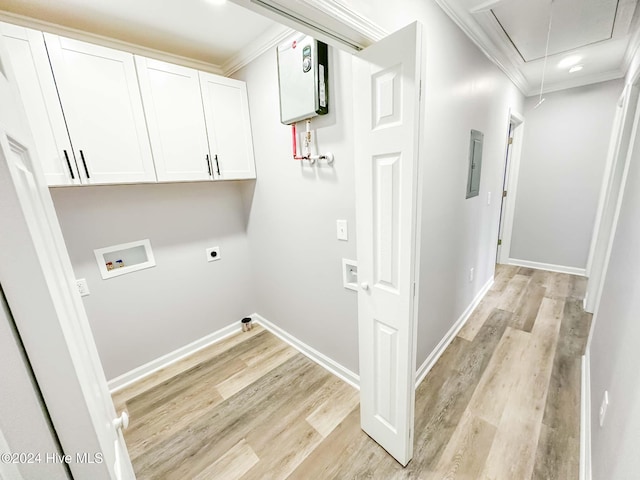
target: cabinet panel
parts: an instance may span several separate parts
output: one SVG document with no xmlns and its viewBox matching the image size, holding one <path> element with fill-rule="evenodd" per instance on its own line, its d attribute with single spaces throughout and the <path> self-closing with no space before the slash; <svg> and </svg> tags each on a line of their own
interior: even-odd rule
<svg viewBox="0 0 640 480">
<path fill-rule="evenodd" d="M 215 178 L 226 180 L 256 178 L 254 156 L 246 87 L 244 82 L 211 74 L 200 72 L 200 77 L 202 93 L 210 151 L 214 159 Z M 219 165 L 219 175 L 216 174 Z M 215 161 L 216 156 L 218 165 Z"/>
<path fill-rule="evenodd" d="M 154 182 L 156 178 L 137 79 L 133 55 L 128 53 L 45 33 L 45 39 L 65 116 L 82 178 L 89 183 L 111 183 Z"/>
<path fill-rule="evenodd" d="M 197 70 L 137 56 L 135 58 L 157 176 L 159 181 L 204 180 L 212 179 L 206 129 Z"/>
<path fill-rule="evenodd" d="M 0 23 L 0 29 L 6 45 L 17 81 L 21 98 L 27 114 L 27 118 L 32 132 L 38 160 L 42 166 L 48 186 L 80 184 L 80 180 L 50 65 L 42 33 L 14 25 Z"/>
</svg>

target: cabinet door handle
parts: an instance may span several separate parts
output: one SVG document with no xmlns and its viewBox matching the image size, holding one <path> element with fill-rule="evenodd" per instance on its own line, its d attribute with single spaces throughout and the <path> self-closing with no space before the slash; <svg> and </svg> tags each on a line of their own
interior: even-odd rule
<svg viewBox="0 0 640 480">
<path fill-rule="evenodd" d="M 209 154 L 206 154 L 206 159 L 208 170 L 209 177 L 210 176 L 212 176 L 211 165 L 210 161 Z"/>
<path fill-rule="evenodd" d="M 217 175 L 220 176 L 220 171 L 218 159 L 217 153 L 214 157 L 216 164 Z"/>
<path fill-rule="evenodd" d="M 72 180 L 75 180 L 75 176 L 73 172 L 73 170 L 71 166 L 69 157 L 67 151 L 68 150 L 63 150 L 66 161 L 71 177 Z"/>
<path fill-rule="evenodd" d="M 79 150 L 80 154 L 83 164 L 87 179 L 90 179 L 90 175 L 87 166 L 84 156 L 83 151 L 81 150 Z"/>
<path fill-rule="evenodd" d="M 80 158 L 82 159 L 82 163 L 84 166 L 84 173 L 88 174 L 87 175 L 87 178 L 91 178 L 91 175 L 89 175 L 89 170 L 87 167 L 87 163 L 84 158 L 84 152 L 83 154 L 81 149 L 80 152 Z"/>
</svg>

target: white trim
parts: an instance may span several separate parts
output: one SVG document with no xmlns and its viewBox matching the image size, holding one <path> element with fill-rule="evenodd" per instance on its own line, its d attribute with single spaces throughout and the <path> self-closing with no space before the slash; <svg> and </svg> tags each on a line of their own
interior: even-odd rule
<svg viewBox="0 0 640 480">
<path fill-rule="evenodd" d="M 559 91 L 571 88 L 576 88 L 595 84 L 618 79 L 621 79 L 625 77 L 625 70 L 617 69 L 604 72 L 600 72 L 588 75 L 584 75 L 577 77 L 573 77 L 568 80 L 560 82 L 555 82 L 545 86 L 543 94 Z M 532 88 L 525 92 L 525 96 L 528 97 L 534 96 L 539 94 L 539 89 Z"/>
<path fill-rule="evenodd" d="M 471 13 L 468 12 L 465 7 L 451 0 L 435 0 L 438 5 L 482 52 L 490 60 L 504 73 L 524 95 L 530 88 L 528 81 L 516 65 L 516 61 L 509 56 L 514 54 L 501 51 L 497 43 L 492 40 L 489 35 L 499 36 L 506 35 L 498 29 L 500 28 L 491 28 L 492 24 L 490 21 L 484 22 L 488 28 L 488 32 L 483 29 L 479 22 L 474 19 Z M 490 12 L 475 14 L 478 18 L 493 16 Z"/>
<path fill-rule="evenodd" d="M 166 367 L 232 335 L 241 331 L 241 323 L 236 321 L 225 327 L 160 357 L 108 381 L 108 386 L 111 394 L 112 394 Z"/>
<path fill-rule="evenodd" d="M 580 469 L 579 480 L 591 480 L 592 476 L 591 467 L 591 408 L 590 369 L 590 354 L 588 349 L 582 358 L 581 371 L 581 418 L 580 441 Z"/>
<path fill-rule="evenodd" d="M 503 264 L 509 262 L 510 251 L 516 202 L 523 141 L 524 129 L 524 116 L 518 112 L 510 109 L 508 123 L 514 125 L 514 129 L 512 133 L 513 141 L 509 158 L 505 162 L 505 168 L 508 168 L 506 189 L 508 193 L 503 205 L 504 210 L 501 228 L 501 236 L 502 244 L 499 249 L 499 256 L 496 261 Z M 508 145 L 505 146 L 505 157 L 507 153 Z"/>
<path fill-rule="evenodd" d="M 582 268 L 543 263 L 525 260 L 509 258 L 507 263 L 510 265 L 519 266 L 555 272 L 581 276 L 586 276 L 586 269 Z"/>
<path fill-rule="evenodd" d="M 359 51 L 387 36 L 388 32 L 377 24 L 348 6 L 344 2 L 335 0 L 230 0 L 234 3 L 303 33 L 309 34 L 320 40 L 351 52 Z"/>
<path fill-rule="evenodd" d="M 416 389 L 424 379 L 434 365 L 468 320 L 475 309 L 493 285 L 495 276 L 491 276 L 487 283 L 481 289 L 476 296 L 431 353 L 418 369 L 416 373 L 416 381 L 415 385 Z"/>
<path fill-rule="evenodd" d="M 251 316 L 253 320 L 294 348 L 310 359 L 336 376 L 357 389 L 359 389 L 359 375 L 351 371 L 308 345 L 258 314 L 254 312 Z"/>
<path fill-rule="evenodd" d="M 291 28 L 280 25 L 276 25 L 244 47 L 236 54 L 224 63 L 221 68 L 225 76 L 230 76 L 253 61 L 270 49 L 274 49 L 279 45 L 286 42 L 287 39 L 296 34 L 296 31 Z"/>
<path fill-rule="evenodd" d="M 210 63 L 173 54 L 111 38 L 48 22 L 13 13 L 2 11 L 0 14 L 0 21 L 6 22 L 41 31 L 59 35 L 74 39 L 107 47 L 143 56 L 154 59 L 216 74 L 223 75 L 223 70 L 219 65 Z"/>
</svg>

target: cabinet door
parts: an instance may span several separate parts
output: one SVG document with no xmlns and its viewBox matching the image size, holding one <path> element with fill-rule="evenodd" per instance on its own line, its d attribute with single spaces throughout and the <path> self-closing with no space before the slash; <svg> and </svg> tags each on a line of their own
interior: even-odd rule
<svg viewBox="0 0 640 480">
<path fill-rule="evenodd" d="M 33 137 L 38 160 L 42 167 L 49 186 L 79 184 L 80 182 L 72 149 L 50 66 L 42 33 L 14 25 L 0 23 L 0 31 L 3 35 L 19 88 L 21 99 L 26 111 L 29 124 Z"/>
<path fill-rule="evenodd" d="M 175 181 L 206 180 L 212 177 L 204 115 L 197 71 L 192 69 L 142 57 L 135 55 L 135 59 L 157 176 L 159 181 Z"/>
<path fill-rule="evenodd" d="M 200 78 L 207 130 L 210 150 L 213 157 L 214 178 L 227 180 L 256 178 L 252 139 L 246 86 L 244 82 L 207 73 L 200 71 Z"/>
<path fill-rule="evenodd" d="M 65 116 L 81 175 L 87 183 L 121 183 L 154 182 L 156 179 L 136 73 L 134 59 L 132 54 L 45 33 L 45 39 Z"/>
</svg>

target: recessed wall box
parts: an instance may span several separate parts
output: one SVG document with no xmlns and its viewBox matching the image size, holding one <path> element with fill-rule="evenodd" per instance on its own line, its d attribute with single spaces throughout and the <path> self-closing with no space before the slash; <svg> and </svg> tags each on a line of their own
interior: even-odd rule
<svg viewBox="0 0 640 480">
<path fill-rule="evenodd" d="M 281 123 L 289 125 L 302 120 L 328 113 L 328 64 L 327 45 L 308 36 L 301 34 L 290 41 L 277 47 Z"/>
</svg>

